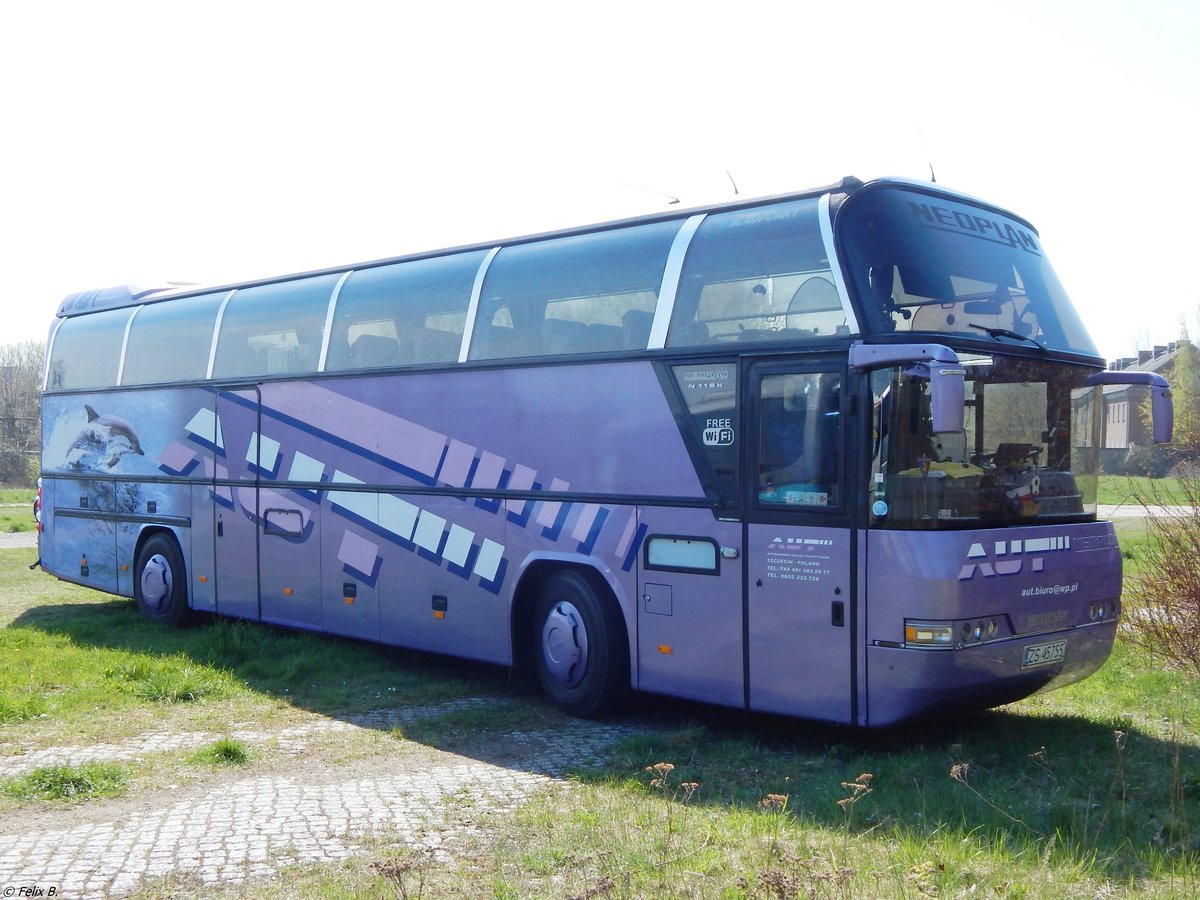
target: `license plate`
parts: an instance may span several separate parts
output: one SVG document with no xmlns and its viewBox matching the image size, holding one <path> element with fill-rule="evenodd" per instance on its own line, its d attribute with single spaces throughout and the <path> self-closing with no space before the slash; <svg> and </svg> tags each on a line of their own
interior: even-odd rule
<svg viewBox="0 0 1200 900">
<path fill-rule="evenodd" d="M 1046 665 L 1063 661 L 1065 657 L 1066 641 L 1062 640 L 1053 642 L 1028 646 L 1024 648 L 1022 669 Z"/>
</svg>

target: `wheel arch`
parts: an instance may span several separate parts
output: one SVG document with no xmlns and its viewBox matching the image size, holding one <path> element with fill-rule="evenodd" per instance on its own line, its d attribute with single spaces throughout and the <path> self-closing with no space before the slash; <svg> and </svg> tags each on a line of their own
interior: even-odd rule
<svg viewBox="0 0 1200 900">
<path fill-rule="evenodd" d="M 173 540 L 180 554 L 186 576 L 184 580 L 189 608 L 193 608 L 192 604 L 193 596 L 190 572 L 190 561 L 185 551 L 187 544 L 182 538 L 180 529 L 164 525 L 146 525 L 140 531 L 134 546 L 131 565 L 133 577 L 131 591 L 132 596 L 136 599 L 138 588 L 138 580 L 137 563 L 141 556 L 144 547 L 153 537 L 161 535 Z"/>
<path fill-rule="evenodd" d="M 555 572 L 571 569 L 580 573 L 611 598 L 621 618 L 621 627 L 626 636 L 630 662 L 630 683 L 635 685 L 636 645 L 636 610 L 631 604 L 630 593 L 613 571 L 599 564 L 594 558 L 571 554 L 532 554 L 523 561 L 513 591 L 510 612 L 510 632 L 511 662 L 514 672 L 523 677 L 531 673 L 533 664 L 532 626 L 535 609 L 545 583 Z"/>
</svg>

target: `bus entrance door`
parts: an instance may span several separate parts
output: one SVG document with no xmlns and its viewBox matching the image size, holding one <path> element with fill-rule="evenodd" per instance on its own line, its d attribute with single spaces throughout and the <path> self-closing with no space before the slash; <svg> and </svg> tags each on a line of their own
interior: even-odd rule
<svg viewBox="0 0 1200 900">
<path fill-rule="evenodd" d="M 315 512 L 318 495 L 305 490 L 283 489 L 279 482 L 304 479 L 306 457 L 297 449 L 307 437 L 298 427 L 277 414 L 280 409 L 293 409 L 298 405 L 286 399 L 296 386 L 288 383 L 263 385 L 262 404 L 267 413 L 259 416 L 259 427 L 246 442 L 245 464 L 258 476 L 257 509 L 260 609 L 262 621 L 318 630 L 322 627 L 320 521 Z"/>
<path fill-rule="evenodd" d="M 851 721 L 852 638 L 850 620 L 853 533 L 844 512 L 850 500 L 844 494 L 843 371 L 765 363 L 753 367 L 749 386 L 752 431 L 747 442 L 747 523 L 746 527 L 748 704 L 753 709 L 836 722 Z"/>
</svg>

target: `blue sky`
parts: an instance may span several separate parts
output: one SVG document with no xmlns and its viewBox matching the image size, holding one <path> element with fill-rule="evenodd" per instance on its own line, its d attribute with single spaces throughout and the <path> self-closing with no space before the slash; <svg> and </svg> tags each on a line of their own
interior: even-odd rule
<svg viewBox="0 0 1200 900">
<path fill-rule="evenodd" d="M 744 197 L 828 184 L 844 175 L 927 178 L 931 162 L 939 182 L 1004 206 L 1032 220 L 1102 353 L 1111 357 L 1176 338 L 1183 318 L 1197 337 L 1200 277 L 1193 278 L 1200 182 L 1194 175 L 1200 102 L 1200 4 L 1185 2 L 825 3 L 508 3 L 213 3 L 10 4 L 0 13 L 2 273 L 7 295 L 0 341 L 43 337 L 63 294 L 125 282 L 225 281 L 340 264 L 656 211 L 669 193 L 689 205 L 732 198 L 728 169 Z"/>
</svg>

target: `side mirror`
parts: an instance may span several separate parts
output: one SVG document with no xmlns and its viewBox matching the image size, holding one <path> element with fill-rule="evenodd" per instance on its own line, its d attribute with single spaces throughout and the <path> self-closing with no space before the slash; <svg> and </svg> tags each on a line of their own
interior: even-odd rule
<svg viewBox="0 0 1200 900">
<path fill-rule="evenodd" d="M 964 432 L 965 391 L 965 370 L 959 363 L 930 363 L 928 367 L 929 371 L 931 404 L 931 427 L 934 434 L 953 433 Z"/>
<path fill-rule="evenodd" d="M 895 365 L 907 365 L 906 374 L 929 379 L 932 432 L 937 433 L 960 433 L 964 431 L 965 391 L 965 372 L 956 353 L 949 348 L 938 344 L 904 344 L 870 345 L 856 341 L 850 348 L 849 357 L 850 366 L 863 371 Z"/>
<path fill-rule="evenodd" d="M 1163 376 L 1150 372 L 1128 371 L 1103 371 L 1091 375 L 1085 382 L 1087 386 L 1120 385 L 1145 386 L 1150 389 L 1153 438 L 1156 443 L 1167 443 L 1171 441 L 1173 430 L 1173 400 L 1169 384 Z"/>
</svg>

